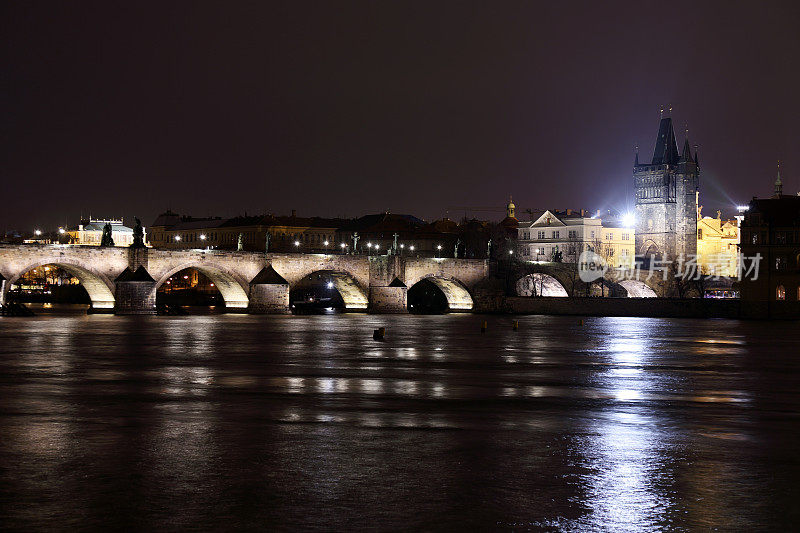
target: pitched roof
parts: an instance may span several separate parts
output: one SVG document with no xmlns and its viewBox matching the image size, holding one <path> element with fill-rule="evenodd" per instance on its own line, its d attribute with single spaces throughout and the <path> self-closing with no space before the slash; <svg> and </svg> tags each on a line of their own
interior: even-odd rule
<svg viewBox="0 0 800 533">
<path fill-rule="evenodd" d="M 660 124 L 652 161 L 652 165 L 659 165 L 668 164 L 672 165 L 678 163 L 679 157 L 671 117 L 662 118 Z"/>
<path fill-rule="evenodd" d="M 288 283 L 281 275 L 277 273 L 271 265 L 265 267 L 251 280 L 250 284 L 258 284 L 281 285 L 288 285 Z"/>
<path fill-rule="evenodd" d="M 366 233 L 385 233 L 387 234 L 395 232 L 415 232 L 425 225 L 425 222 L 418 218 L 411 215 L 403 214 L 380 213 L 378 214 L 366 215 L 354 220 L 349 221 L 340 227 L 340 231 L 356 231 Z"/>
<path fill-rule="evenodd" d="M 128 266 L 115 280 L 115 282 L 153 282 L 155 281 L 148 273 L 144 266 L 140 265 L 134 272 Z"/>
</svg>

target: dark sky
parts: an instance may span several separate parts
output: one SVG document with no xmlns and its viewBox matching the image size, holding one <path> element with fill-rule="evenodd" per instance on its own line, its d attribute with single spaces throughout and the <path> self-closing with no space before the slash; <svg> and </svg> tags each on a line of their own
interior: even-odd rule
<svg viewBox="0 0 800 533">
<path fill-rule="evenodd" d="M 462 216 L 464 206 L 502 208 L 511 193 L 520 208 L 625 208 L 631 197 L 633 147 L 639 142 L 643 159 L 651 158 L 661 103 L 671 103 L 681 145 L 686 122 L 692 144 L 700 144 L 702 202 L 710 210 L 770 194 L 777 160 L 782 159 L 785 191 L 797 192 L 800 182 L 800 1 L 782 2 L 454 2 L 52 2 L 4 2 L 0 11 L 2 124 L 0 229 L 76 223 L 79 215 L 141 217 L 146 225 L 165 208 L 197 216 L 263 212 L 353 216 L 377 211 L 408 212 L 429 219 Z M 500 213 L 474 212 L 481 217 L 498 218 Z"/>
</svg>

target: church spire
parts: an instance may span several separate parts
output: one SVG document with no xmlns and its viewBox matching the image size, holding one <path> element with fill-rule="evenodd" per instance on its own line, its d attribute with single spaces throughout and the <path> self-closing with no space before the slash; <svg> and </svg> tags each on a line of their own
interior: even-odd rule
<svg viewBox="0 0 800 533">
<path fill-rule="evenodd" d="M 635 147 L 635 166 L 638 166 L 639 164 L 639 148 L 638 143 Z"/>
<path fill-rule="evenodd" d="M 774 184 L 775 188 L 775 197 L 780 197 L 782 194 L 782 182 L 780 172 L 780 161 L 778 162 L 777 173 L 777 177 Z"/>
</svg>

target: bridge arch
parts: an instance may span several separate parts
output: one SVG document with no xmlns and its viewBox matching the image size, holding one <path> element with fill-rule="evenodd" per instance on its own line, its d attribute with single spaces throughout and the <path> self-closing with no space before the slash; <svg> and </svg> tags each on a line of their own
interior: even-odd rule
<svg viewBox="0 0 800 533">
<path fill-rule="evenodd" d="M 93 309 L 113 309 L 115 305 L 114 284 L 108 277 L 87 265 L 75 260 L 63 257 L 45 258 L 27 264 L 18 271 L 10 276 L 1 296 L 0 303 L 5 303 L 7 294 L 11 286 L 17 282 L 21 276 L 30 271 L 47 265 L 51 265 L 61 268 L 79 280 L 81 284 L 87 292 Z"/>
<path fill-rule="evenodd" d="M 355 277 L 346 271 L 324 269 L 312 272 L 307 274 L 295 282 L 290 287 L 290 291 L 295 291 L 301 288 L 305 285 L 310 287 L 315 285 L 324 284 L 329 288 L 337 291 L 342 299 L 345 310 L 367 310 L 369 303 L 367 292 L 364 289 L 358 282 Z"/>
<path fill-rule="evenodd" d="M 155 292 L 171 277 L 182 270 L 193 268 L 208 277 L 212 281 L 224 300 L 226 308 L 233 309 L 247 309 L 249 302 L 248 293 L 249 281 L 244 280 L 237 274 L 233 273 L 222 267 L 204 262 L 192 261 L 170 268 L 157 279 L 152 290 L 152 297 L 155 302 Z"/>
<path fill-rule="evenodd" d="M 468 311 L 473 309 L 474 303 L 471 294 L 463 284 L 458 279 L 436 275 L 429 275 L 421 278 L 409 288 L 409 298 L 411 299 L 416 287 L 423 283 L 430 283 L 441 292 L 446 300 L 448 310 L 453 311 Z"/>
<path fill-rule="evenodd" d="M 565 288 L 555 277 L 542 273 L 533 273 L 524 276 L 518 279 L 515 286 L 517 296 L 523 296 L 568 297 L 569 295 Z"/>
<path fill-rule="evenodd" d="M 627 279 L 618 282 L 618 284 L 626 290 L 628 298 L 654 298 L 658 296 L 655 291 L 645 283 L 639 280 Z"/>
</svg>

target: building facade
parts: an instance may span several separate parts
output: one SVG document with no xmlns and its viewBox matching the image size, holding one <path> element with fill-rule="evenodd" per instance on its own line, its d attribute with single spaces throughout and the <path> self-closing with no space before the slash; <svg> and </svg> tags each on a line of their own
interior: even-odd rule
<svg viewBox="0 0 800 533">
<path fill-rule="evenodd" d="M 150 228 L 150 244 L 155 247 L 169 249 L 209 249 L 238 250 L 241 235 L 242 250 L 253 251 L 264 251 L 267 245 L 267 234 L 269 234 L 269 250 L 276 252 L 288 252 L 295 251 L 323 253 L 336 247 L 336 233 L 342 221 L 337 219 L 309 218 L 299 217 L 293 212 L 291 216 L 242 216 L 225 219 L 218 217 L 197 218 L 168 211 L 158 216 Z"/>
<path fill-rule="evenodd" d="M 633 227 L 627 227 L 617 219 L 609 219 L 605 222 L 597 216 L 591 216 L 584 210 L 577 211 L 567 210 L 562 212 L 549 210 L 533 215 L 532 220 L 519 222 L 517 253 L 522 261 L 577 263 L 581 253 L 585 251 L 593 251 L 601 255 L 612 268 L 624 267 L 628 268 L 632 266 L 635 258 L 635 231 Z"/>
<path fill-rule="evenodd" d="M 701 215 L 702 205 L 698 209 L 697 228 L 697 257 L 696 261 L 701 274 L 707 275 L 733 277 L 737 275 L 739 263 L 739 229 L 737 220 L 723 220 L 719 210 L 716 218 Z"/>
<path fill-rule="evenodd" d="M 743 258 L 741 289 L 741 298 L 755 316 L 768 317 L 800 316 L 800 196 L 782 194 L 782 183 L 779 175 L 775 185 L 775 194 L 769 199 L 752 199 L 741 225 L 741 250 Z M 758 275 L 754 280 L 754 261 L 759 256 Z"/>
<path fill-rule="evenodd" d="M 66 232 L 69 238 L 70 244 L 81 245 L 93 245 L 100 246 L 104 227 L 108 223 L 112 229 L 112 237 L 115 246 L 122 247 L 130 246 L 133 242 L 133 229 L 124 225 L 124 219 L 90 219 L 81 222 L 76 228 L 68 229 Z"/>
<path fill-rule="evenodd" d="M 697 251 L 697 192 L 699 188 L 699 166 L 697 154 L 692 155 L 687 136 L 682 152 L 678 152 L 671 118 L 662 118 L 660 124 L 652 162 L 640 164 L 637 152 L 633 171 L 636 213 L 636 253 L 661 260 L 677 260 L 680 256 L 687 257 L 694 256 Z"/>
</svg>

